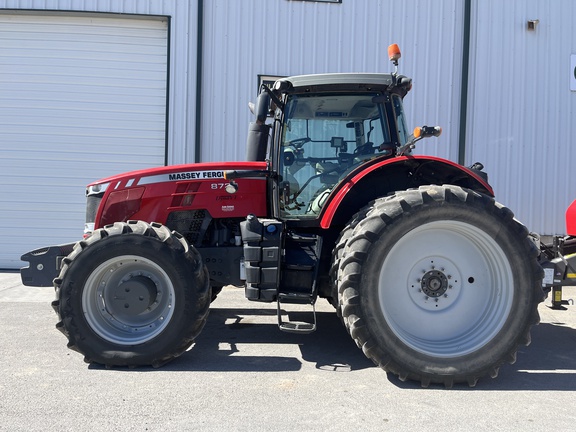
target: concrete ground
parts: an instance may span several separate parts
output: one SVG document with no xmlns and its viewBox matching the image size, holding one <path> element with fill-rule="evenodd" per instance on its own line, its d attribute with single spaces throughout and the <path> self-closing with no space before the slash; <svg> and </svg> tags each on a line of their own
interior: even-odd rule
<svg viewBox="0 0 576 432">
<path fill-rule="evenodd" d="M 542 304 L 540 308 L 542 323 L 532 330 L 532 345 L 520 349 L 517 363 L 502 367 L 498 379 L 483 378 L 474 389 L 456 385 L 451 391 L 438 387 L 423 389 L 416 383 L 403 383 L 376 367 L 364 357 L 342 327 L 332 308 L 322 299 L 318 305 L 319 331 L 308 336 L 281 333 L 276 326 L 275 305 L 254 303 L 245 300 L 241 289 L 226 287 L 213 304 L 207 325 L 194 346 L 180 358 L 161 369 L 107 369 L 86 365 L 79 354 L 67 349 L 65 337 L 53 327 L 57 318 L 50 306 L 53 289 L 22 287 L 18 272 L 5 272 L 0 274 L 0 431 L 151 431 L 168 430 L 235 431 L 443 431 L 513 431 L 574 430 L 576 424 L 576 306 L 568 306 L 565 311 L 553 310 Z M 576 298 L 576 288 L 566 288 L 564 298 Z"/>
</svg>

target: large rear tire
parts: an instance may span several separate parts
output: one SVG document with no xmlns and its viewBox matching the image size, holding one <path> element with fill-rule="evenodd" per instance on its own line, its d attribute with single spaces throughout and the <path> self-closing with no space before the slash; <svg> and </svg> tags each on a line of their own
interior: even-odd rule
<svg viewBox="0 0 576 432">
<path fill-rule="evenodd" d="M 151 366 L 158 367 L 183 353 L 193 342 L 206 322 L 210 300 L 209 276 L 197 251 L 189 246 L 183 237 L 173 233 L 165 226 L 136 221 L 111 225 L 96 231 L 89 238 L 76 244 L 72 253 L 65 259 L 59 277 L 55 279 L 56 297 L 53 306 L 60 318 L 57 326 L 69 339 L 68 347 L 83 354 L 86 362 L 114 366 Z"/>
<path fill-rule="evenodd" d="M 536 260 L 537 251 L 524 226 L 514 219 L 512 212 L 487 196 L 457 186 L 422 186 L 417 190 L 397 192 L 394 196 L 377 200 L 361 211 L 367 215 L 361 222 L 355 221 L 353 231 L 345 237 L 339 264 L 337 281 L 343 318 L 351 335 L 363 352 L 377 364 L 400 378 L 420 381 L 424 387 L 432 383 L 443 383 L 447 388 L 462 381 L 472 386 L 484 375 L 496 376 L 503 362 L 514 363 L 518 345 L 529 345 L 529 327 L 540 322 L 537 307 L 543 296 L 541 285 L 542 271 Z"/>
<path fill-rule="evenodd" d="M 338 317 L 342 319 L 343 323 L 348 330 L 347 320 L 343 320 L 341 314 L 342 306 L 343 306 L 341 293 L 339 291 L 338 286 L 339 269 L 342 260 L 347 242 L 352 235 L 356 226 L 366 217 L 366 213 L 370 210 L 369 206 L 362 208 L 360 212 L 355 214 L 352 218 L 340 233 L 335 246 L 332 252 L 332 260 L 329 273 L 331 286 L 331 297 L 328 298 L 328 302 L 335 307 Z"/>
</svg>

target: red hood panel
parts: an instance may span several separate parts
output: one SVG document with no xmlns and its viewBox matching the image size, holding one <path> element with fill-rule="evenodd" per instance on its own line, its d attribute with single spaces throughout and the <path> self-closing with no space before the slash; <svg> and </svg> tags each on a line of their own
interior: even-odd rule
<svg viewBox="0 0 576 432">
<path fill-rule="evenodd" d="M 93 184 L 108 183 L 95 216 L 95 228 L 118 221 L 123 221 L 131 219 L 166 224 L 171 214 L 176 213 L 191 218 L 195 211 L 206 211 L 215 219 L 245 218 L 250 213 L 260 217 L 267 215 L 267 183 L 265 177 L 236 179 L 237 191 L 230 193 L 225 190 L 229 182 L 224 177 L 224 172 L 230 170 L 263 171 L 267 169 L 267 162 L 228 162 L 226 163 L 204 163 L 162 167 L 129 172 L 99 180 Z"/>
<path fill-rule="evenodd" d="M 146 184 L 165 181 L 205 179 L 216 178 L 223 178 L 223 171 L 232 170 L 265 170 L 267 166 L 267 162 L 210 162 L 206 163 L 184 164 L 152 168 L 128 172 L 112 176 L 95 181 L 89 185 L 116 182 L 124 180 L 127 181 L 132 180 L 132 185 L 139 184 Z M 155 177 L 155 180 L 149 177 Z"/>
</svg>

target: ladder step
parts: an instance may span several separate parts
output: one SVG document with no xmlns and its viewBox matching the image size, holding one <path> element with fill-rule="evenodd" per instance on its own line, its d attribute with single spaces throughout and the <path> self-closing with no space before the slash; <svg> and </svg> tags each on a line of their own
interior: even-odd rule
<svg viewBox="0 0 576 432">
<path fill-rule="evenodd" d="M 302 304 L 314 304 L 314 297 L 309 293 L 303 293 L 292 292 L 288 293 L 278 293 L 278 303 Z"/>
<path fill-rule="evenodd" d="M 316 329 L 315 323 L 303 323 L 287 322 L 283 322 L 279 324 L 280 330 L 285 332 L 292 333 L 296 333 L 305 334 L 314 332 Z"/>
<path fill-rule="evenodd" d="M 306 236 L 291 233 L 288 238 L 293 241 L 297 243 L 303 244 L 313 244 L 317 242 L 317 236 L 314 235 Z"/>
<path fill-rule="evenodd" d="M 291 293 L 279 293 L 277 299 L 277 312 L 279 329 L 286 332 L 304 334 L 313 332 L 317 329 L 317 324 L 315 306 L 313 297 L 309 294 Z M 284 322 L 282 316 L 281 303 L 287 303 L 308 304 L 312 306 L 312 314 L 313 322 L 310 323 L 306 322 L 302 322 L 290 321 Z"/>
<path fill-rule="evenodd" d="M 314 266 L 312 265 L 300 264 L 286 264 L 285 267 L 286 270 L 308 271 L 312 271 L 314 268 Z"/>
</svg>

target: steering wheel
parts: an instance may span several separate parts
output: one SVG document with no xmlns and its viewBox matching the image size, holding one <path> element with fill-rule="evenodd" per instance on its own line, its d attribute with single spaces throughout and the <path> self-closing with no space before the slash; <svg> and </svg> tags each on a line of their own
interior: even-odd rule
<svg viewBox="0 0 576 432">
<path fill-rule="evenodd" d="M 299 149 L 306 143 L 311 141 L 311 138 L 307 137 L 303 138 L 300 138 L 292 140 L 287 143 L 289 146 L 293 146 L 298 149 Z"/>
</svg>

